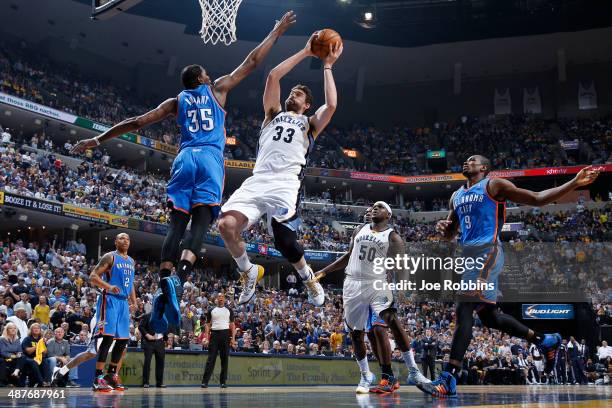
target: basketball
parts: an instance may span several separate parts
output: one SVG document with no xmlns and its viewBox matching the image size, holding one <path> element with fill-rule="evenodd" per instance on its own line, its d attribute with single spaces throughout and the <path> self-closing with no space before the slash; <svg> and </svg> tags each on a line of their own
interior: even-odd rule
<svg viewBox="0 0 612 408">
<path fill-rule="evenodd" d="M 334 30 L 329 28 L 318 31 L 317 36 L 313 40 L 311 46 L 312 51 L 318 58 L 323 59 L 328 55 L 329 51 L 330 44 L 333 46 L 338 46 L 342 45 L 342 39 L 338 33 Z"/>
</svg>

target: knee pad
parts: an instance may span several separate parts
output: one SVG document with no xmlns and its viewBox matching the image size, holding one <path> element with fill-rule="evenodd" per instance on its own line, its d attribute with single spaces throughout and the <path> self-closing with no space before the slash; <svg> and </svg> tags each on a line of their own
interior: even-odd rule
<svg viewBox="0 0 612 408">
<path fill-rule="evenodd" d="M 297 233 L 287 226 L 279 222 L 274 218 L 271 223 L 274 237 L 275 247 L 290 263 L 295 263 L 299 261 L 304 254 L 304 251 L 297 241 Z"/>
</svg>

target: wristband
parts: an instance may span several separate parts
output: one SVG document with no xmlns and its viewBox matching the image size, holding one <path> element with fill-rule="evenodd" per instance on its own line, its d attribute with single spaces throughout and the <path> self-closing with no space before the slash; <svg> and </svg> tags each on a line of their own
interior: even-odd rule
<svg viewBox="0 0 612 408">
<path fill-rule="evenodd" d="M 100 142 L 98 138 L 96 137 L 94 137 L 93 140 L 95 141 L 96 145 L 96 146 L 100 146 L 101 143 Z"/>
</svg>

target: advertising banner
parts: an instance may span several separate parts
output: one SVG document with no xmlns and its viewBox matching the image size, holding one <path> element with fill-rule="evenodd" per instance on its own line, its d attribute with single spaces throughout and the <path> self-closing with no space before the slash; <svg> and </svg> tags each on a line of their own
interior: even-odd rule
<svg viewBox="0 0 612 408">
<path fill-rule="evenodd" d="M 52 118 L 66 122 L 71 123 L 76 123 L 77 116 L 54 109 L 37 103 L 0 92 L 0 103 L 4 103 L 18 108 L 43 115 Z"/>
<path fill-rule="evenodd" d="M 248 169 L 253 169 L 255 165 L 255 162 L 246 161 L 238 160 L 225 160 L 225 165 L 227 168 Z"/>
<path fill-rule="evenodd" d="M 106 224 L 110 224 L 112 218 L 117 216 L 97 210 L 75 206 L 70 204 L 63 204 L 63 211 L 64 215 L 71 217 L 87 221 L 98 222 Z"/>
<path fill-rule="evenodd" d="M 522 310 L 523 318 L 526 319 L 574 319 L 574 309 L 572 304 L 522 304 Z"/>
<path fill-rule="evenodd" d="M 38 211 L 48 213 L 59 215 L 63 215 L 62 209 L 62 205 L 58 203 L 49 202 L 33 198 L 14 195 L 10 193 L 3 192 L 3 198 L 0 203 L 6 205 Z"/>
</svg>

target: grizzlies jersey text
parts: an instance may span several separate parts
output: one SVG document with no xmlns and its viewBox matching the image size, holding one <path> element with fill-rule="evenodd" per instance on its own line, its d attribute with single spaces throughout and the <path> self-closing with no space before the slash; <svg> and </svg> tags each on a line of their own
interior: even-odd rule
<svg viewBox="0 0 612 408">
<path fill-rule="evenodd" d="M 355 237 L 353 247 L 346 270 L 346 276 L 354 280 L 376 280 L 381 279 L 386 281 L 386 274 L 376 274 L 374 271 L 374 260 L 377 258 L 383 258 L 387 257 L 389 246 L 389 237 L 394 228 L 389 228 L 380 232 L 373 231 L 370 224 L 365 224 L 359 231 Z"/>
<path fill-rule="evenodd" d="M 177 123 L 181 132 L 180 150 L 188 147 L 198 147 L 207 146 L 217 148 L 221 154 L 225 146 L 225 112 L 218 103 L 215 98 L 209 85 L 204 84 L 194 89 L 183 90 L 178 96 L 178 102 Z"/>
<path fill-rule="evenodd" d="M 110 284 L 118 287 L 121 291 L 116 296 L 128 298 L 132 290 L 135 272 L 134 262 L 132 258 L 130 257 L 125 258 L 116 251 L 113 251 L 113 265 L 110 271 L 110 276 L 105 276 L 105 280 Z M 107 292 L 106 294 L 111 296 L 115 294 Z"/>
<path fill-rule="evenodd" d="M 295 175 L 301 178 L 306 164 L 307 157 L 314 145 L 314 138 L 310 132 L 308 117 L 291 112 L 281 112 L 262 129 L 259 140 L 256 162 L 253 173 L 258 174 L 274 173 L 276 175 Z"/>
<path fill-rule="evenodd" d="M 499 234 L 505 221 L 505 202 L 499 202 L 490 197 L 487 191 L 487 186 L 490 179 L 486 178 L 467 189 L 463 186 L 453 195 L 453 206 L 459 220 L 461 233 L 459 242 L 464 245 L 476 246 L 499 243 Z"/>
</svg>

